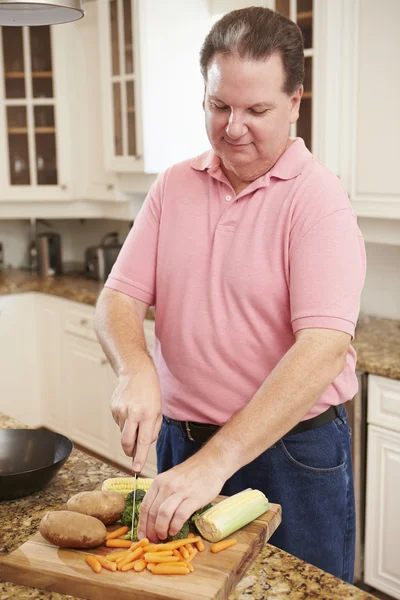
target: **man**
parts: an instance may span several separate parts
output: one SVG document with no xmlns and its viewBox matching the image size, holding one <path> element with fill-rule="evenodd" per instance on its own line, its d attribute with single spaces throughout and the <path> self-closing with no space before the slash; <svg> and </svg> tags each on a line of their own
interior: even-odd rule
<svg viewBox="0 0 400 600">
<path fill-rule="evenodd" d="M 283 505 L 283 521 L 270 542 L 350 582 L 353 575 L 355 524 L 350 435 L 344 403 L 356 394 L 355 353 L 350 343 L 353 338 L 365 272 L 365 250 L 356 219 L 340 181 L 313 158 L 301 139 L 289 138 L 289 125 L 297 120 L 303 88 L 304 65 L 302 35 L 295 24 L 268 9 L 253 7 L 226 14 L 210 31 L 201 50 L 201 66 L 205 84 L 204 106 L 206 127 L 212 150 L 170 168 L 155 181 L 98 301 L 96 330 L 119 380 L 112 402 L 112 415 L 121 430 L 121 442 L 126 454 L 134 457 L 133 471 L 141 471 L 151 444 L 156 438 L 159 474 L 143 501 L 138 532 L 154 540 L 175 534 L 190 515 L 221 492 L 229 495 L 250 487 L 262 490 L 271 501 Z M 154 364 L 146 352 L 142 323 L 149 305 L 156 305 L 156 338 Z"/>
</svg>

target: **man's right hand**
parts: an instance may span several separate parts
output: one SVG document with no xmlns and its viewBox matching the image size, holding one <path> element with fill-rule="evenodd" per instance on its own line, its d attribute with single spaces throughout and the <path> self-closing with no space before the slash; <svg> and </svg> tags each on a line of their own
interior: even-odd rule
<svg viewBox="0 0 400 600">
<path fill-rule="evenodd" d="M 157 374 L 154 365 L 150 362 L 134 373 L 119 374 L 118 384 L 111 401 L 111 409 L 113 417 L 121 432 L 121 445 L 126 455 L 134 457 L 133 471 L 140 473 L 146 461 L 151 444 L 157 439 L 161 427 L 162 419 L 161 393 Z"/>
</svg>

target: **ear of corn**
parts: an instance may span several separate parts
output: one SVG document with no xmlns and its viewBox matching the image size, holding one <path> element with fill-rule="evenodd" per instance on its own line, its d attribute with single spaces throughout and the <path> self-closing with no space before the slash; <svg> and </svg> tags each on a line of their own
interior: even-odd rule
<svg viewBox="0 0 400 600">
<path fill-rule="evenodd" d="M 125 497 L 133 490 L 134 484 L 134 477 L 116 477 L 114 478 L 110 478 L 105 480 L 102 485 L 102 491 L 111 491 L 118 492 L 122 493 Z M 136 489 L 141 490 L 147 492 L 151 485 L 154 480 L 151 478 L 144 478 L 138 477 Z"/>
<path fill-rule="evenodd" d="M 203 513 L 196 518 L 195 524 L 201 535 L 207 540 L 211 542 L 217 542 L 259 517 L 269 509 L 269 504 L 268 500 L 262 492 L 258 490 L 248 489 L 225 499 Z"/>
</svg>

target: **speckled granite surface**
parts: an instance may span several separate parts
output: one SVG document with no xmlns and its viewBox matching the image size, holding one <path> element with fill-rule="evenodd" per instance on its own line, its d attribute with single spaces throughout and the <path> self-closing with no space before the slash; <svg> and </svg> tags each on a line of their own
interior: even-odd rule
<svg viewBox="0 0 400 600">
<path fill-rule="evenodd" d="M 400 379 L 400 321 L 363 315 L 359 320 L 353 345 L 357 353 L 357 370 L 364 371 L 394 379 Z"/>
<path fill-rule="evenodd" d="M 64 275 L 53 277 L 41 277 L 38 275 L 15 269 L 0 273 L 0 295 L 5 294 L 13 294 L 27 292 L 39 292 L 60 297 L 74 301 L 95 306 L 98 297 L 103 288 L 104 284 L 81 276 L 72 276 Z M 154 309 L 150 308 L 146 318 L 154 320 Z"/>
<path fill-rule="evenodd" d="M 310 599 L 327 600 L 352 599 L 361 600 L 376 600 L 376 598 L 278 549 L 271 545 L 267 544 L 229 598 L 233 600 L 245 600 L 250 597 L 256 600 L 306 600 Z M 124 475 L 115 469 L 79 451 L 74 449 L 64 466 L 46 488 L 41 491 L 17 500 L 0 502 L 0 557 L 16 549 L 36 532 L 40 521 L 46 511 L 58 509 L 75 493 L 96 488 L 107 477 Z M 0 580 L 0 600 L 76 600 L 71 596 L 4 582 Z M 0 413 L 0 429 L 18 428 L 23 427 L 20 423 Z"/>
</svg>

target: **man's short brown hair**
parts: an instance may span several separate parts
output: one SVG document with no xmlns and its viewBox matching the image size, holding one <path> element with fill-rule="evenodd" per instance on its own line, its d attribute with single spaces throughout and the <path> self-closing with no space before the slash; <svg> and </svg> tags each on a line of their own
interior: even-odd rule
<svg viewBox="0 0 400 600">
<path fill-rule="evenodd" d="M 238 54 L 240 58 L 250 60 L 266 60 L 274 54 L 279 54 L 282 59 L 285 73 L 284 92 L 291 96 L 303 83 L 304 77 L 304 47 L 302 34 L 298 26 L 292 21 L 269 9 L 261 7 L 251 7 L 229 12 L 213 25 L 204 42 L 200 54 L 200 65 L 204 81 L 207 81 L 207 70 L 211 61 L 216 54 Z"/>
</svg>

